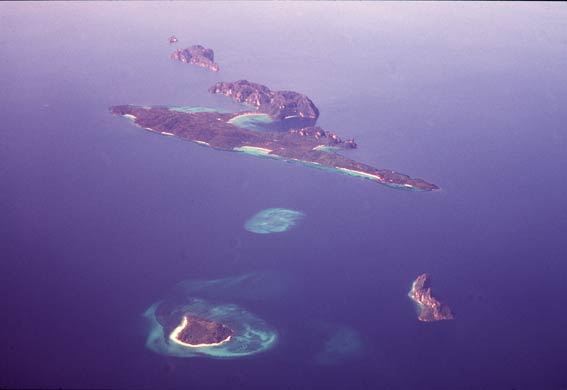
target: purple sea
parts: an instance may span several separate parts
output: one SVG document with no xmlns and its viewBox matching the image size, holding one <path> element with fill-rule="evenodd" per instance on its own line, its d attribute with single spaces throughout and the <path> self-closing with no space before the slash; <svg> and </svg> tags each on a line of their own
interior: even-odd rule
<svg viewBox="0 0 567 390">
<path fill-rule="evenodd" d="M 195 389 L 457 389 L 567 389 L 567 5 L 563 3 L 403 2 L 90 2 L 24 3 L 0 3 L 0 388 Z M 242 79 L 262 83 L 273 89 L 298 91 L 310 97 L 322 113 L 317 124 L 346 138 L 354 137 L 360 147 L 343 153 L 372 166 L 391 169 L 437 184 L 441 191 L 419 193 L 392 189 L 370 181 L 275 160 L 221 151 L 144 131 L 125 119 L 109 114 L 108 107 L 120 104 L 211 107 L 224 110 L 243 109 L 226 97 L 206 92 L 216 82 Z M 278 339 L 266 348 L 240 357 L 174 356 L 146 345 L 156 330 L 146 312 L 157 302 L 176 302 L 196 297 L 207 309 L 232 307 L 231 321 L 259 332 L 273 332 Z M 432 323 L 418 322 L 415 304 L 406 296 L 414 279 L 424 271 L 432 276 L 432 294 L 451 307 L 456 319 Z M 289 209 L 300 213 L 289 230 L 258 234 L 248 221 L 266 209 Z M 220 73 L 170 60 L 171 51 L 197 43 L 214 49 Z M 174 33 L 180 42 L 168 43 Z"/>
</svg>

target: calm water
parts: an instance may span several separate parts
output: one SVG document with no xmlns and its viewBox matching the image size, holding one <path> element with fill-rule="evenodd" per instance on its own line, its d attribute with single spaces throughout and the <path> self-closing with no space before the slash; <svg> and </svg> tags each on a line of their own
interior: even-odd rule
<svg viewBox="0 0 567 390">
<path fill-rule="evenodd" d="M 0 183 L 0 320 L 0 387 L 327 389 L 559 389 L 567 387 L 566 241 L 567 141 L 567 8 L 564 4 L 314 3 L 99 3 L 17 4 L 0 4 Z M 390 168 L 439 184 L 442 192 L 414 193 L 392 190 L 367 181 L 279 162 L 214 151 L 190 143 L 145 132 L 107 113 L 112 104 L 236 107 L 227 98 L 206 93 L 215 81 L 244 79 L 307 93 L 322 111 L 318 124 L 345 137 L 354 136 L 361 147 L 348 155 L 381 168 Z M 154 354 L 143 346 L 148 332 L 141 313 L 182 280 L 228 277 L 250 272 L 266 275 L 265 289 L 243 290 L 230 298 L 271 323 L 280 334 L 278 346 L 265 353 L 241 360 L 181 359 Z M 434 292 L 451 306 L 458 317 L 454 322 L 420 324 L 406 294 L 413 279 L 423 271 L 432 274 Z M 283 234 L 255 235 L 242 228 L 247 218 L 270 206 L 301 210 L 307 216 L 297 228 Z M 221 71 L 217 74 L 170 61 L 167 39 L 174 32 L 183 46 L 198 43 L 214 48 Z M 325 353 L 325 342 L 334 333 L 344 336 L 338 347 Z"/>
</svg>

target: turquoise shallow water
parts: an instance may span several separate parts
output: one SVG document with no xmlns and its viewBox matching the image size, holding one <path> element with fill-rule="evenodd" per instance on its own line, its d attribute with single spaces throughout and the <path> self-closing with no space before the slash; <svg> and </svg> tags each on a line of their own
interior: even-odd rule
<svg viewBox="0 0 567 390">
<path fill-rule="evenodd" d="M 147 309 L 144 314 L 150 328 L 146 343 L 146 347 L 152 351 L 164 355 L 184 358 L 193 357 L 202 357 L 232 359 L 256 354 L 267 350 L 275 345 L 277 340 L 277 332 L 264 321 L 253 314 L 234 304 L 215 304 L 199 298 L 187 298 L 185 303 L 178 304 L 177 313 L 187 313 L 222 324 L 230 328 L 234 333 L 229 342 L 213 347 L 187 347 L 168 340 L 168 335 L 164 335 L 163 328 L 157 321 L 155 317 L 156 309 L 163 302 L 157 302 Z"/>
<path fill-rule="evenodd" d="M 321 365 L 339 366 L 342 363 L 363 354 L 364 347 L 364 343 L 359 333 L 354 329 L 348 326 L 327 323 L 317 324 L 319 332 L 327 334 L 327 338 L 322 349 L 314 358 L 316 364 Z"/>
<path fill-rule="evenodd" d="M 273 122 L 269 115 L 265 114 L 257 113 L 259 114 L 247 114 L 233 118 L 228 122 L 234 125 L 239 127 L 244 128 L 255 131 L 267 131 L 265 126 Z"/>
<path fill-rule="evenodd" d="M 253 216 L 245 223 L 244 228 L 253 233 L 261 234 L 282 233 L 296 226 L 305 215 L 299 211 L 280 208 L 270 208 L 259 212 Z"/>
<path fill-rule="evenodd" d="M 181 112 L 197 113 L 200 112 L 228 112 L 228 111 L 218 108 L 203 107 L 197 106 L 185 106 L 181 107 L 169 107 L 168 106 L 169 110 Z"/>
</svg>

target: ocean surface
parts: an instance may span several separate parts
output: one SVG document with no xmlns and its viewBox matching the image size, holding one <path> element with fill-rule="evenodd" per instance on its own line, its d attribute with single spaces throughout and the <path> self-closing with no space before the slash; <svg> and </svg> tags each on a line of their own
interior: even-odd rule
<svg viewBox="0 0 567 390">
<path fill-rule="evenodd" d="M 91 2 L 85 3 L 0 3 L 0 388 L 202 389 L 567 389 L 567 7 L 565 3 L 186 3 Z M 214 82 L 243 79 L 307 94 L 322 112 L 317 124 L 359 144 L 348 156 L 380 168 L 388 168 L 438 184 L 442 191 L 426 193 L 399 191 L 364 180 L 278 161 L 213 150 L 178 139 L 151 134 L 108 112 L 108 106 L 121 104 L 213 107 L 230 111 L 241 108 L 229 99 L 206 92 Z M 144 346 L 150 329 L 142 313 L 186 280 L 218 280 L 218 300 L 239 305 L 277 329 L 278 343 L 267 351 L 241 359 L 180 358 L 158 354 Z M 456 320 L 421 324 L 407 293 L 416 275 L 430 273 L 434 293 L 456 313 Z M 255 234 L 243 228 L 248 218 L 267 208 L 297 209 L 306 215 L 292 230 L 275 234 Z M 173 49 L 199 43 L 214 49 L 220 73 L 170 61 Z M 253 286 L 238 282 L 240 275 L 253 275 Z M 173 33 L 180 39 L 177 45 L 167 43 Z"/>
</svg>

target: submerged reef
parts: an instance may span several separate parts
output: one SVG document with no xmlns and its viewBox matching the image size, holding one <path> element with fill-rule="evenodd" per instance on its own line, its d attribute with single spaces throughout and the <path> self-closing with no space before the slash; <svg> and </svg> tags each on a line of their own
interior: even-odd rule
<svg viewBox="0 0 567 390">
<path fill-rule="evenodd" d="M 353 139 L 344 141 L 335 134 L 313 126 L 289 129 L 288 131 L 258 131 L 244 127 L 244 124 L 235 125 L 236 121 L 243 116 L 258 115 L 258 112 L 247 112 L 229 113 L 207 110 L 200 108 L 192 111 L 186 108 L 182 111 L 178 108 L 156 107 L 143 107 L 127 105 L 111 106 L 110 111 L 115 115 L 123 116 L 131 120 L 137 125 L 151 132 L 169 136 L 174 136 L 219 150 L 236 151 L 260 157 L 280 159 L 312 167 L 366 179 L 398 189 L 417 191 L 429 191 L 438 189 L 437 185 L 387 169 L 379 169 L 350 159 L 335 151 L 340 150 L 348 150 L 357 146 Z"/>
<path fill-rule="evenodd" d="M 174 60 L 203 67 L 211 70 L 215 72 L 219 71 L 219 67 L 217 63 L 214 62 L 214 52 L 212 49 L 199 45 L 195 45 L 185 49 L 178 49 L 170 55 L 173 60 Z M 175 43 L 177 40 L 175 37 Z M 171 43 L 171 37 L 170 40 Z"/>
<path fill-rule="evenodd" d="M 252 272 L 239 275 L 213 279 L 192 279 L 179 282 L 174 288 L 177 294 L 184 296 L 196 296 L 213 301 L 222 301 L 228 299 L 232 300 L 237 299 L 238 303 L 247 302 L 256 304 L 260 302 L 281 296 L 289 287 L 293 282 L 287 274 L 281 272 L 267 271 L 260 272 Z"/>
<path fill-rule="evenodd" d="M 259 234 L 267 234 L 284 232 L 292 228 L 303 218 L 304 214 L 298 211 L 280 208 L 271 208 L 259 212 L 252 217 L 245 223 L 244 228 L 251 232 Z"/>
<path fill-rule="evenodd" d="M 259 112 L 269 114 L 274 120 L 281 120 L 296 117 L 310 119 L 316 121 L 319 115 L 319 111 L 313 102 L 306 96 L 300 93 L 292 91 L 273 91 L 263 85 L 244 80 L 240 80 L 235 82 L 219 82 L 210 88 L 209 92 L 216 94 L 222 94 L 230 97 L 237 102 L 255 106 Z"/>
<path fill-rule="evenodd" d="M 321 351 L 316 354 L 314 360 L 315 364 L 322 365 L 335 365 L 343 363 L 346 360 L 360 356 L 362 354 L 363 344 L 362 340 L 358 332 L 350 326 L 323 323 L 318 326 L 318 333 L 325 334 L 327 338 Z"/>
<path fill-rule="evenodd" d="M 419 311 L 418 320 L 425 322 L 430 322 L 444 320 L 451 320 L 455 318 L 449 307 L 443 304 L 431 295 L 431 290 L 430 285 L 431 279 L 429 275 L 425 274 L 421 274 L 416 278 L 408 295 L 418 306 Z"/>
</svg>

